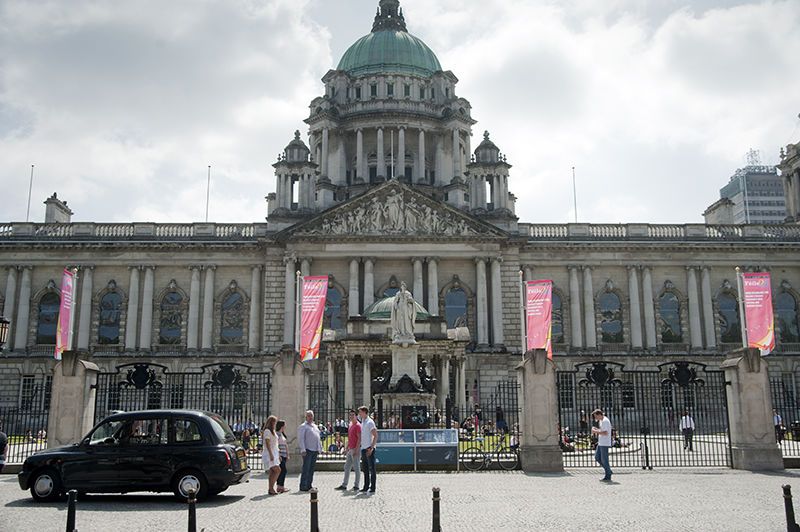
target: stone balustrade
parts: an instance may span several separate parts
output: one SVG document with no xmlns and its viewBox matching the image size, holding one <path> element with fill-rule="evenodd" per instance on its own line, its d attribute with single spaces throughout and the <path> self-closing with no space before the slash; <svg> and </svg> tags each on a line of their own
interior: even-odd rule
<svg viewBox="0 0 800 532">
<path fill-rule="evenodd" d="M 800 241 L 800 225 L 715 225 L 693 224 L 674 225 L 660 224 L 655 225 L 645 224 L 535 224 L 519 223 L 519 232 L 531 240 L 605 240 L 609 241 L 620 240 L 637 241 L 641 240 L 670 241 Z"/>
<path fill-rule="evenodd" d="M 267 224 L 226 224 L 204 223 L 181 224 L 129 223 L 106 223 L 77 222 L 60 224 L 22 223 L 0 223 L 0 241 L 19 240 L 25 241 L 34 240 L 150 240 L 158 241 L 183 240 L 219 240 L 232 241 L 255 240 L 268 234 Z"/>
</svg>

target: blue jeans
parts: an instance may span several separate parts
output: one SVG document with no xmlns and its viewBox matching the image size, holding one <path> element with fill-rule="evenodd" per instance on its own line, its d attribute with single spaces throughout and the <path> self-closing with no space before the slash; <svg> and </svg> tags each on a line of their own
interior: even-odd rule
<svg viewBox="0 0 800 532">
<path fill-rule="evenodd" d="M 370 490 L 374 491 L 376 488 L 376 465 L 375 452 L 374 448 L 372 454 L 368 456 L 366 449 L 361 449 L 361 458 L 362 468 L 364 472 L 364 490 Z"/>
<path fill-rule="evenodd" d="M 596 447 L 595 460 L 603 467 L 605 474 L 605 478 L 610 480 L 612 473 L 609 462 L 609 447 L 599 445 Z"/>
<path fill-rule="evenodd" d="M 315 451 L 307 451 L 303 459 L 302 470 L 299 489 L 305 491 L 310 490 L 312 486 L 315 464 L 319 453 Z"/>
</svg>

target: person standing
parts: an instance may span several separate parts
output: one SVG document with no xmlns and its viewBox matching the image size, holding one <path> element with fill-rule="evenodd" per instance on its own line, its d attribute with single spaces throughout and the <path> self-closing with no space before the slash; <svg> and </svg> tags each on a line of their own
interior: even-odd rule
<svg viewBox="0 0 800 532">
<path fill-rule="evenodd" d="M 693 419 L 689 414 L 688 410 L 684 410 L 680 422 L 680 429 L 684 438 L 684 444 L 683 449 L 692 452 L 693 450 L 692 439 L 695 428 L 695 424 Z"/>
<path fill-rule="evenodd" d="M 783 439 L 783 429 L 782 418 L 780 414 L 778 413 L 776 409 L 773 409 L 773 421 L 775 430 L 776 440 L 779 443 L 781 443 Z"/>
<path fill-rule="evenodd" d="M 612 438 L 611 434 L 612 430 L 611 422 L 600 409 L 596 409 L 592 413 L 594 419 L 597 423 L 597 427 L 592 427 L 592 433 L 597 436 L 597 446 L 595 454 L 595 460 L 603 467 L 605 474 L 601 481 L 611 481 L 612 472 L 609 462 L 609 450 L 612 445 Z"/>
<path fill-rule="evenodd" d="M 376 426 L 374 422 L 369 415 L 367 406 L 361 406 L 358 410 L 359 418 L 361 425 L 360 445 L 361 449 L 361 461 L 365 479 L 364 486 L 360 491 L 365 492 L 375 493 L 376 489 L 376 469 L 375 450 L 377 443 L 378 434 Z"/>
<path fill-rule="evenodd" d="M 355 472 L 355 481 L 352 490 L 357 492 L 360 481 L 360 453 L 361 447 L 360 443 L 361 433 L 361 428 L 355 411 L 349 410 L 349 417 L 350 424 L 348 428 L 348 434 L 346 454 L 346 460 L 344 468 L 344 477 L 341 485 L 336 488 L 338 490 L 346 490 L 349 479 L 351 467 Z"/>
<path fill-rule="evenodd" d="M 0 472 L 1 474 L 5 464 L 8 439 L 7 435 L 3 432 L 0 426 Z"/>
<path fill-rule="evenodd" d="M 318 455 L 322 450 L 322 446 L 319 429 L 314 422 L 314 411 L 308 410 L 305 415 L 306 421 L 300 425 L 297 432 L 298 444 L 303 461 L 299 490 L 306 492 L 311 490 L 313 481 L 314 470 Z"/>
<path fill-rule="evenodd" d="M 277 420 L 276 416 L 272 415 L 267 420 L 263 434 L 263 453 L 262 458 L 264 462 L 265 469 L 268 474 L 269 484 L 268 495 L 277 495 L 278 493 L 275 489 L 275 484 L 280 473 L 280 460 L 279 453 L 278 438 L 276 430 Z"/>
<path fill-rule="evenodd" d="M 280 473 L 277 479 L 277 484 L 276 491 L 279 493 L 283 493 L 289 491 L 284 485 L 287 472 L 287 468 L 286 463 L 289 459 L 287 439 L 285 433 L 285 420 L 278 420 L 276 426 L 278 446 L 278 451 L 280 459 Z"/>
</svg>

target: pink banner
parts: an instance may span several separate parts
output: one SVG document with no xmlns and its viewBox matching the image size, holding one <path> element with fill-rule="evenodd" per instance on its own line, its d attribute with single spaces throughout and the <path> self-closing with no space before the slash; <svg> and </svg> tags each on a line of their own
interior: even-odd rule
<svg viewBox="0 0 800 532">
<path fill-rule="evenodd" d="M 551 326 L 552 314 L 552 281 L 546 280 L 537 280 L 525 282 L 526 304 L 527 350 L 540 349 L 546 349 L 549 358 L 552 358 Z"/>
<path fill-rule="evenodd" d="M 61 297 L 56 337 L 55 360 L 61 360 L 63 351 L 71 350 L 73 325 L 75 284 L 76 278 L 75 272 L 68 269 L 64 269 L 61 286 Z"/>
<path fill-rule="evenodd" d="M 774 321 L 771 291 L 771 279 L 769 273 L 760 272 L 742 273 L 744 294 L 745 322 L 749 347 L 760 349 L 763 356 L 769 354 L 775 347 Z"/>
<path fill-rule="evenodd" d="M 302 361 L 314 360 L 319 357 L 328 284 L 328 276 L 320 276 L 316 277 L 303 277 L 300 339 L 300 355 Z"/>
</svg>

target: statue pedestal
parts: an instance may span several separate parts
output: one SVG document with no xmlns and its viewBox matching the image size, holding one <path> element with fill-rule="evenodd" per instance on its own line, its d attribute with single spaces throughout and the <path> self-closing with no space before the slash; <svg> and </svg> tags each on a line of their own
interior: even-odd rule
<svg viewBox="0 0 800 532">
<path fill-rule="evenodd" d="M 384 411 L 388 411 L 393 412 L 399 415 L 403 406 L 426 406 L 428 409 L 428 413 L 432 416 L 435 409 L 435 394 L 414 392 L 415 393 L 405 393 L 388 392 L 374 395 L 376 400 L 381 399 Z"/>
<path fill-rule="evenodd" d="M 394 388 L 402 377 L 406 374 L 419 388 L 420 384 L 418 357 L 419 346 L 417 344 L 405 345 L 392 344 L 390 347 L 392 355 L 392 373 L 389 387 Z"/>
</svg>

